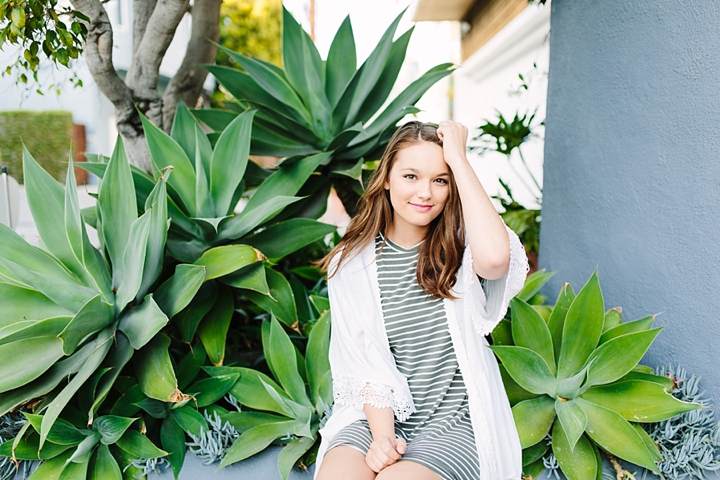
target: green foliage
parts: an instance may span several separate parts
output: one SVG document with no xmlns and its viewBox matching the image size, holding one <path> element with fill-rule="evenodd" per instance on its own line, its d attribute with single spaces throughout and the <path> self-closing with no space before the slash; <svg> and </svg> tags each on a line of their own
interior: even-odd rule
<svg viewBox="0 0 720 480">
<path fill-rule="evenodd" d="M 103 220 L 99 232 L 102 246 L 99 251 L 90 243 L 77 201 L 73 166 L 70 160 L 65 190 L 40 167 L 26 149 L 23 159 L 28 202 L 44 248 L 33 247 L 8 228 L 0 225 L 0 235 L 4 247 L 0 253 L 0 283 L 5 307 L 0 315 L 0 415 L 37 398 L 44 398 L 27 417 L 34 428 L 30 433 L 25 427 L 12 443 L 3 444 L 0 454 L 47 460 L 38 476 L 56 475 L 73 476 L 86 472 L 90 463 L 102 470 L 102 479 L 119 475 L 118 457 L 110 455 L 106 446 L 116 444 L 131 455 L 139 451 L 147 458 L 165 455 L 140 433 L 128 429 L 137 419 L 99 414 L 122 370 L 134 356 L 151 360 L 135 364 L 142 392 L 161 401 L 178 402 L 186 398 L 180 393 L 166 345 L 155 336 L 168 321 L 168 306 L 183 308 L 201 285 L 190 282 L 190 287 L 167 292 L 158 305 L 150 289 L 160 279 L 168 220 L 165 193 L 168 171 L 155 183 L 146 200 L 144 214 L 138 215 L 129 165 L 119 142 L 99 188 L 96 216 Z M 74 426 L 65 416 L 72 411 L 81 424 L 92 425 L 91 429 Z M 198 266 L 197 273 L 204 277 L 204 269 Z"/>
<path fill-rule="evenodd" d="M 389 27 L 378 45 L 359 69 L 356 65 L 355 42 L 349 18 L 344 21 L 334 39 L 326 61 L 322 60 L 312 40 L 287 10 L 283 10 L 283 67 L 227 49 L 225 53 L 243 69 L 215 65 L 207 68 L 236 100 L 227 104 L 229 110 L 198 110 L 193 113 L 211 128 L 221 130 L 241 112 L 251 108 L 257 110 L 254 120 L 251 150 L 253 154 L 281 157 L 310 154 L 327 153 L 321 168 L 325 181 L 330 175 L 360 180 L 362 162 L 379 157 L 398 121 L 406 115 L 417 111 L 414 105 L 429 87 L 452 72 L 452 64 L 442 64 L 429 70 L 394 98 L 387 100 L 399 73 L 413 29 L 394 39 L 400 16 Z M 320 179 L 308 188 L 307 194 L 317 193 L 324 199 L 327 195 L 327 184 Z"/>
<path fill-rule="evenodd" d="M 645 425 L 650 437 L 657 443 L 664 460 L 658 465 L 664 478 L 691 478 L 702 479 L 711 478 L 712 473 L 720 469 L 720 427 L 712 408 L 712 401 L 708 399 L 697 375 L 690 375 L 681 367 L 663 366 L 654 370 L 656 374 L 669 378 L 673 382 L 675 389 L 672 394 L 680 400 L 699 404 L 704 407 L 696 411 L 688 412 L 661 422 Z M 644 480 L 646 476 L 647 470 L 643 475 Z"/>
<path fill-rule="evenodd" d="M 221 9 L 220 37 L 219 44 L 228 49 L 237 52 L 278 65 L 282 64 L 281 42 L 282 20 L 282 2 L 278 0 L 231 0 L 223 2 Z M 223 50 L 218 50 L 215 64 L 229 66 L 236 65 L 229 55 Z"/>
<path fill-rule="evenodd" d="M 493 350 L 501 362 L 501 371 L 523 447 L 523 463 L 527 474 L 541 464 L 549 448 L 568 480 L 594 480 L 602 477 L 599 456 L 601 450 L 657 473 L 661 457 L 655 444 L 639 424 L 664 420 L 701 408 L 699 404 L 680 401 L 668 393 L 672 385 L 666 377 L 646 373 L 638 363 L 660 330 L 651 328 L 654 317 L 623 323 L 618 308 L 606 312 L 596 272 L 576 296 L 569 285 L 563 287 L 554 307 L 544 317 L 539 306 L 528 304 L 523 298 L 530 299 L 551 275 L 540 272 L 528 278 L 525 290 L 511 302 L 512 320 L 493 332 Z M 548 435 L 552 438 L 550 447 L 544 441 Z"/>
<path fill-rule="evenodd" d="M 73 120 L 70 112 L 62 111 L 2 111 L 0 115 L 0 165 L 7 165 L 10 173 L 19 183 L 23 183 L 22 159 L 23 155 L 23 143 L 33 146 L 34 157 L 41 166 L 54 178 L 63 181 L 67 167 L 65 160 L 70 156 L 70 149 Z"/>
<path fill-rule="evenodd" d="M 258 371 L 237 367 L 209 367 L 205 370 L 216 379 L 233 373 L 240 377 L 228 393 L 247 409 L 236 412 L 227 413 L 220 417 L 241 434 L 227 451 L 219 467 L 240 461 L 261 451 L 271 444 L 278 441 L 285 445 L 278 458 L 278 467 L 283 480 L 287 479 L 294 464 L 305 455 L 313 458 L 318 439 L 317 433 L 322 416 L 329 412 L 332 396 L 330 368 L 328 359 L 330 316 L 326 311 L 316 322 L 309 335 L 305 357 L 301 355 L 279 322 L 273 317 L 263 324 L 263 350 L 274 379 Z M 307 464 L 313 463 L 307 459 L 302 463 Z"/>
<path fill-rule="evenodd" d="M 499 201 L 503 210 L 500 214 L 506 224 L 517 234 L 524 246 L 527 252 L 539 253 L 539 245 L 541 214 L 541 209 L 528 209 L 516 201 L 509 186 L 501 178 L 499 181 L 507 196 L 502 195 L 492 196 Z"/>
<path fill-rule="evenodd" d="M 26 72 L 31 74 L 36 82 L 41 55 L 47 58 L 55 65 L 69 66 L 72 60 L 77 59 L 82 52 L 84 42 L 88 33 L 85 21 L 90 21 L 86 16 L 66 5 L 60 6 L 56 0 L 1 0 L 0 5 L 0 48 L 7 44 L 20 47 L 22 52 L 13 66 L 7 66 L 4 74 L 11 74 L 14 69 L 19 82 L 28 83 L 28 78 Z"/>
</svg>

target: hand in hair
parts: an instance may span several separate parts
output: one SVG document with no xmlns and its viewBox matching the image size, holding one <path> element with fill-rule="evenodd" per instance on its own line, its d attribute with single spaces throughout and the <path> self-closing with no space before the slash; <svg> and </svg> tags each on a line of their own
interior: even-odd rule
<svg viewBox="0 0 720 480">
<path fill-rule="evenodd" d="M 468 135 L 468 128 L 460 123 L 449 121 L 443 121 L 439 123 L 437 131 L 438 136 L 443 142 L 443 151 L 445 160 L 451 168 L 459 162 L 467 162 L 466 151 L 466 147 Z"/>
<path fill-rule="evenodd" d="M 509 238 L 503 222 L 472 168 L 466 156 L 466 148 L 468 129 L 461 124 L 449 121 L 440 122 L 437 132 L 439 137 L 443 142 L 444 159 L 452 171 L 461 201 L 466 232 L 473 260 L 473 271 L 489 281 L 500 278 L 508 272 L 510 256 Z"/>
</svg>

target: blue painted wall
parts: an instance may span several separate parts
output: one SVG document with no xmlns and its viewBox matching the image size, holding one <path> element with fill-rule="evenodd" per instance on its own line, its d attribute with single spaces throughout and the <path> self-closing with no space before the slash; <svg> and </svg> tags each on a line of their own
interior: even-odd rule
<svg viewBox="0 0 720 480">
<path fill-rule="evenodd" d="M 656 322 L 666 326 L 646 356 L 646 364 L 678 363 L 704 378 L 704 384 L 720 412 L 720 29 L 720 4 L 709 0 L 659 1 L 601 0 L 552 0 L 552 7 L 540 267 L 559 272 L 544 291 L 553 297 L 566 280 L 579 290 L 597 265 L 607 308 L 622 306 L 626 321 L 662 311 Z"/>
</svg>

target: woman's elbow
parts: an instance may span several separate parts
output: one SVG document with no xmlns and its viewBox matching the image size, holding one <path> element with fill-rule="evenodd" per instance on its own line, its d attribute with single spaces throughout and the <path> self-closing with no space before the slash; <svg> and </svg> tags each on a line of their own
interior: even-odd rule
<svg viewBox="0 0 720 480">
<path fill-rule="evenodd" d="M 509 270 L 509 252 L 508 255 L 499 255 L 486 259 L 482 262 L 478 261 L 473 261 L 473 269 L 475 273 L 488 280 L 495 280 L 501 278 L 507 274 Z"/>
</svg>

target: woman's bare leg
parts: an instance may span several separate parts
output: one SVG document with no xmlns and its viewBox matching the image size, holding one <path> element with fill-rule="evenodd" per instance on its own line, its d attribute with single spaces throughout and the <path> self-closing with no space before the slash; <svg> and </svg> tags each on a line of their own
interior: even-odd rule
<svg viewBox="0 0 720 480">
<path fill-rule="evenodd" d="M 365 455 L 352 447 L 340 445 L 333 448 L 326 453 L 323 460 L 316 480 L 375 480 L 376 474 L 365 464 Z"/>
<path fill-rule="evenodd" d="M 376 476 L 376 480 L 442 480 L 439 475 L 428 468 L 418 463 L 411 461 L 403 461 L 401 460 L 396 463 L 385 468 Z"/>
</svg>

